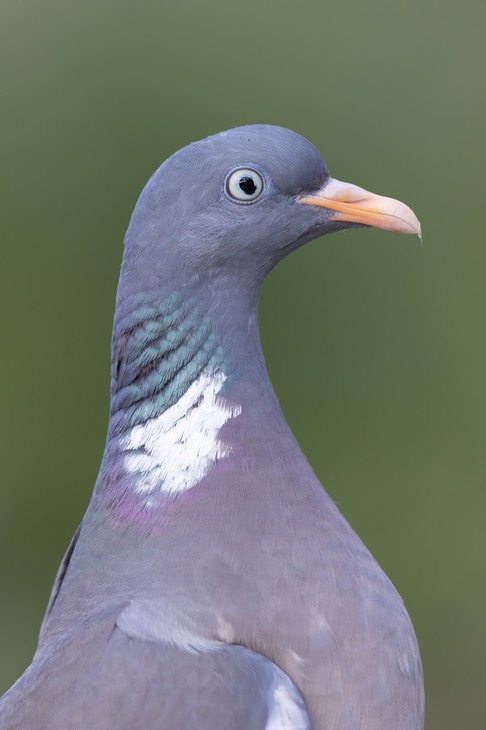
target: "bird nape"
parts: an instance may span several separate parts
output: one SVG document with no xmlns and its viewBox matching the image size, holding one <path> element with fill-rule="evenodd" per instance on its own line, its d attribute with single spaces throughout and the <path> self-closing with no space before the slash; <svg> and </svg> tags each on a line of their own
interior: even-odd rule
<svg viewBox="0 0 486 730">
<path fill-rule="evenodd" d="M 423 684 L 420 657 L 412 625 L 398 593 L 319 483 L 286 423 L 264 366 L 257 323 L 258 294 L 263 278 L 284 256 L 313 238 L 359 224 L 419 235 L 421 226 L 408 206 L 332 179 L 320 154 L 306 139 L 284 128 L 257 124 L 223 132 L 182 149 L 162 164 L 146 185 L 138 201 L 127 231 L 113 327 L 111 408 L 106 447 L 91 502 L 59 570 L 31 665 L 0 702 L 0 725 L 3 730 L 77 728 L 131 730 L 305 730 L 420 730 L 423 725 Z"/>
</svg>

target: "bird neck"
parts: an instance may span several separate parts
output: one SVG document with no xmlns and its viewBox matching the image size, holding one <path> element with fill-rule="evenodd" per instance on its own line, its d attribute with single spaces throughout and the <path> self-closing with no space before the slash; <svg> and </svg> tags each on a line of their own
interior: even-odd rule
<svg viewBox="0 0 486 730">
<path fill-rule="evenodd" d="M 223 372 L 228 369 L 224 353 L 209 320 L 195 299 L 184 299 L 179 295 L 172 295 L 159 302 L 137 306 L 124 317 L 115 323 L 112 348 L 111 415 L 109 437 L 116 437 L 133 428 L 160 416 L 178 403 L 203 373 Z"/>
<path fill-rule="evenodd" d="M 142 511 L 153 512 L 205 482 L 218 464 L 236 459 L 249 441 L 244 432 L 249 429 L 265 430 L 265 415 L 285 423 L 267 375 L 261 349 L 257 322 L 258 288 L 239 290 L 225 282 L 215 282 L 212 287 L 185 286 L 193 293 L 188 298 L 182 290 L 168 295 L 133 297 L 126 302 L 114 325 L 112 355 L 111 411 L 107 443 L 98 488 L 119 512 L 131 516 Z M 245 422 L 242 412 L 254 408 L 256 421 L 242 428 L 238 421 Z"/>
</svg>

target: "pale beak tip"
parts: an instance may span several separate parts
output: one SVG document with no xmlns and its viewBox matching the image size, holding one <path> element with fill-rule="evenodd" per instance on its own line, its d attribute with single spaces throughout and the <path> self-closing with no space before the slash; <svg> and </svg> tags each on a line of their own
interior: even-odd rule
<svg viewBox="0 0 486 730">
<path fill-rule="evenodd" d="M 406 232 L 417 235 L 422 243 L 422 231 L 420 222 L 417 217 L 413 212 L 408 206 L 403 206 L 403 210 L 404 214 L 402 220 L 408 224 L 409 228 Z"/>
</svg>

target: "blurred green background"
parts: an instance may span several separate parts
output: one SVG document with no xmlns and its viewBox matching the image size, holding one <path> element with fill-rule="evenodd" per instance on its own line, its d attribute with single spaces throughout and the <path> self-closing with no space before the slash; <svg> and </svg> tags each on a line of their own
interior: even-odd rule
<svg viewBox="0 0 486 730">
<path fill-rule="evenodd" d="M 402 593 L 419 637 L 425 670 L 428 730 L 486 727 L 485 444 L 485 265 L 484 219 L 486 12 L 484 0 L 359 1 L 159 2 L 152 0 L 2 0 L 0 11 L 1 123 L 1 345 L 0 690 L 5 690 L 29 663 L 58 562 L 88 502 L 102 453 L 107 422 L 110 330 L 124 231 L 141 186 L 167 155 L 189 142 L 228 127 L 259 121 L 288 126 L 310 138 L 322 151 L 334 176 L 407 201 L 423 221 L 424 241 L 374 230 L 349 231 L 308 245 L 281 264 L 265 284 L 261 305 L 262 338 L 270 373 L 288 420 L 321 480 Z"/>
</svg>

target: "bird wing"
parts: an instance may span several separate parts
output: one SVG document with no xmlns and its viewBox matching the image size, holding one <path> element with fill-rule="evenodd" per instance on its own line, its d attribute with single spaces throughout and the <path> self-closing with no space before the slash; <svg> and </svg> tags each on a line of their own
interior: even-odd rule
<svg viewBox="0 0 486 730">
<path fill-rule="evenodd" d="M 208 642 L 206 648 L 194 648 L 133 637 L 116 623 L 127 604 L 103 610 L 80 623 L 69 636 L 54 640 L 42 647 L 25 673 L 0 701 L 0 727 L 4 730 L 70 730 L 115 728 L 119 730 L 281 730 L 309 730 L 310 726 L 302 697 L 292 681 L 272 662 L 248 648 L 216 642 Z"/>
<path fill-rule="evenodd" d="M 42 622 L 39 638 L 39 644 L 42 642 L 43 636 L 48 620 L 59 594 L 73 554 L 80 534 L 82 522 L 77 528 L 68 546 L 58 570 L 50 596 L 45 615 Z"/>
</svg>

